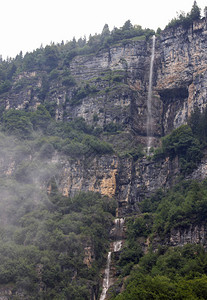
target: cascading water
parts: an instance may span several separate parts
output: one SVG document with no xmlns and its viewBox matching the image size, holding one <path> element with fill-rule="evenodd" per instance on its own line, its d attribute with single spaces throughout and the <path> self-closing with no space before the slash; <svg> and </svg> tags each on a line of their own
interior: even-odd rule
<svg viewBox="0 0 207 300">
<path fill-rule="evenodd" d="M 113 242 L 113 251 L 116 252 L 120 251 L 122 246 L 123 232 L 124 218 L 117 218 L 116 217 L 115 222 L 114 234 L 116 241 Z"/>
<path fill-rule="evenodd" d="M 153 136 L 152 123 L 152 86 L 153 68 L 154 63 L 155 47 L 155 38 L 156 40 L 155 34 L 152 39 L 152 49 L 150 65 L 149 82 L 148 92 L 147 105 L 147 155 L 149 155 L 150 150 L 152 142 L 152 134 Z"/>
<path fill-rule="evenodd" d="M 124 218 L 116 218 L 115 221 L 115 225 L 111 232 L 115 240 L 112 244 L 111 247 L 112 249 L 113 250 L 108 252 L 107 263 L 104 275 L 103 283 L 103 287 L 102 292 L 100 298 L 100 300 L 105 300 L 107 291 L 109 289 L 110 285 L 110 272 L 111 260 L 111 256 L 112 252 L 117 252 L 121 250 L 123 241 L 122 242 L 123 236 L 123 232 Z"/>
<path fill-rule="evenodd" d="M 105 271 L 103 283 L 103 288 L 100 298 L 100 300 L 104 300 L 106 296 L 107 291 L 110 285 L 109 286 L 110 282 L 110 271 L 111 257 L 111 253 L 113 252 L 108 252 L 107 263 L 107 265 Z"/>
</svg>

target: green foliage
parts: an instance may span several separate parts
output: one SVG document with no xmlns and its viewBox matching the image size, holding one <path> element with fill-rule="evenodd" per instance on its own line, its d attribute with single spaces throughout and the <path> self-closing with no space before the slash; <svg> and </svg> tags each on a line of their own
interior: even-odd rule
<svg viewBox="0 0 207 300">
<path fill-rule="evenodd" d="M 54 80 L 58 78 L 60 75 L 60 71 L 56 69 L 53 69 L 49 74 L 49 78 L 50 80 Z"/>
<path fill-rule="evenodd" d="M 69 67 L 73 58 L 78 55 L 87 55 L 98 51 L 103 48 L 107 49 L 110 46 L 121 42 L 128 43 L 131 39 L 136 38 L 143 37 L 147 39 L 154 34 L 154 31 L 148 28 L 144 29 L 139 25 L 132 25 L 130 20 L 127 20 L 121 28 L 114 28 L 111 32 L 109 29 L 109 25 L 105 24 L 101 34 L 90 35 L 88 42 L 86 38 L 74 39 L 64 44 L 64 42 L 56 45 L 53 42 L 51 45 L 47 45 L 45 48 L 41 47 L 30 53 L 27 52 L 24 56 L 20 53 L 16 58 L 9 62 L 3 61 L 3 63 L 0 67 L 0 82 L 4 82 L 6 80 L 11 80 L 16 73 L 22 71 L 33 71 L 40 70 L 48 72 L 50 79 L 54 79 L 58 77 L 58 68 L 65 67 Z M 71 77 L 62 81 L 65 86 L 70 86 L 75 84 Z M 2 87 L 2 93 L 8 91 L 8 86 Z M 122 78 L 117 76 L 114 80 L 120 82 Z M 1 83 L 0 85 L 0 94 L 1 92 Z"/>
<path fill-rule="evenodd" d="M 170 190 L 166 192 L 158 191 L 155 195 L 150 198 L 144 200 L 141 204 L 142 212 L 154 213 L 153 220 L 154 218 L 152 232 L 158 233 L 162 238 L 174 228 L 184 228 L 188 227 L 192 224 L 196 225 L 201 223 L 205 221 L 205 216 L 207 209 L 207 194 L 206 183 L 205 181 L 200 183 L 192 181 L 193 182 L 186 182 L 182 181 Z"/>
<path fill-rule="evenodd" d="M 120 289 L 112 289 L 111 299 L 177 299 L 205 299 L 207 290 L 207 254 L 202 246 L 189 244 L 182 247 L 171 248 L 167 249 L 167 246 L 160 247 L 157 252 L 150 251 L 144 256 L 142 252 L 141 247 L 148 237 L 151 241 L 155 237 L 164 243 L 173 229 L 185 230 L 191 227 L 206 225 L 207 201 L 207 194 L 206 181 L 200 182 L 192 181 L 182 182 L 167 191 L 158 190 L 151 198 L 146 198 L 140 204 L 141 213 L 137 216 L 127 217 L 126 224 L 127 229 L 126 233 L 127 239 L 121 252 L 117 265 L 117 274 L 121 277 L 128 276 L 125 284 L 125 288 L 124 292 L 117 295 Z M 196 284 L 200 286 L 200 291 L 196 288 Z"/>
<path fill-rule="evenodd" d="M 25 112 L 17 110 L 13 110 L 11 109 L 3 114 L 3 129 L 6 133 L 16 135 L 19 137 L 23 138 L 27 138 L 31 136 L 33 128 L 30 119 Z"/>
<path fill-rule="evenodd" d="M 76 81 L 75 81 L 74 77 L 73 77 L 70 75 L 66 76 L 68 77 L 63 77 L 62 82 L 63 85 L 67 87 L 71 87 L 76 85 Z"/>
<path fill-rule="evenodd" d="M 204 11 L 204 15 L 207 19 L 207 6 L 205 6 Z"/>
<path fill-rule="evenodd" d="M 198 107 L 196 107 L 190 117 L 188 121 L 189 126 L 190 126 L 195 137 L 199 140 L 203 147 L 204 145 L 205 147 L 207 140 L 207 109 L 206 107 L 202 113 Z"/>
<path fill-rule="evenodd" d="M 161 249 L 156 253 L 150 252 L 140 259 L 140 262 L 138 268 L 134 268 L 126 282 L 124 292 L 109 299 L 119 300 L 148 299 L 206 299 L 207 295 L 207 278 L 206 271 L 207 255 L 202 247 L 198 245 L 186 245 L 183 247 L 176 247 L 173 249 Z"/>
<path fill-rule="evenodd" d="M 140 237 L 146 237 L 151 233 L 152 225 L 152 218 L 150 214 L 147 213 L 141 216 L 133 217 L 127 219 L 127 235 L 128 239 L 132 240 L 137 238 Z"/>
<path fill-rule="evenodd" d="M 47 111 L 48 111 L 52 118 L 55 118 L 56 114 L 57 103 L 54 101 L 44 101 L 44 106 Z"/>
<path fill-rule="evenodd" d="M 47 130 L 47 128 L 52 120 L 50 113 L 47 110 L 44 105 L 39 105 L 34 113 L 31 114 L 31 121 L 35 130 L 43 130 L 41 131 L 46 132 Z"/>
<path fill-rule="evenodd" d="M 45 99 L 47 94 L 49 90 L 49 82 L 47 76 L 43 75 L 41 81 L 42 81 L 41 83 L 41 87 L 38 94 L 38 98 L 41 100 L 44 100 Z"/>
<path fill-rule="evenodd" d="M 58 63 L 58 58 L 59 60 L 58 55 L 57 48 L 54 46 L 46 46 L 44 50 L 44 63 L 48 70 L 49 71 L 50 71 L 55 68 L 57 67 Z"/>
<path fill-rule="evenodd" d="M 147 237 L 150 232 L 151 234 L 152 226 L 152 219 L 150 215 L 148 214 L 143 215 L 145 216 L 128 217 L 125 222 L 127 227 L 126 236 L 127 238 L 121 251 L 121 253 L 117 262 L 117 273 L 122 277 L 129 275 L 131 270 L 132 269 L 134 265 L 138 264 L 140 259 L 143 255 L 143 251 L 142 251 L 140 243 L 138 242 L 138 238 L 141 237 Z"/>
<path fill-rule="evenodd" d="M 120 124 L 112 122 L 109 123 L 104 126 L 104 131 L 111 133 L 116 133 L 118 131 L 122 130 L 122 126 Z"/>
<path fill-rule="evenodd" d="M 82 99 L 83 99 L 88 96 L 98 92 L 97 88 L 96 87 L 91 85 L 87 83 L 85 85 L 77 87 L 78 88 L 74 89 L 72 97 L 68 101 L 70 105 L 78 105 L 82 103 Z M 75 85 L 75 83 L 74 79 L 70 79 L 72 80 L 72 85 Z"/>
<path fill-rule="evenodd" d="M 10 81 L 8 80 L 4 80 L 6 81 L 0 81 L 0 94 L 2 94 L 9 91 L 12 85 Z"/>
<path fill-rule="evenodd" d="M 7 242 L 0 246 L 1 269 L 0 274 L 0 280 L 1 284 L 8 284 L 6 283 L 17 281 L 21 287 L 27 290 L 35 291 L 37 288 L 37 273 L 35 273 L 35 263 L 37 263 L 40 258 L 40 252 L 37 248 L 33 246 L 29 246 L 25 248 L 23 245 L 19 246 L 14 243 L 9 243 Z"/>
<path fill-rule="evenodd" d="M 82 142 L 81 147 L 87 147 L 89 154 L 96 153 L 108 152 L 107 144 L 100 145 L 97 139 L 84 132 L 92 132 L 92 128 L 87 125 L 83 119 L 77 119 L 70 123 L 53 123 L 55 129 L 54 133 L 59 133 L 59 136 L 49 136 L 36 133 L 29 139 L 20 140 L 12 136 L 8 137 L 0 133 L 0 154 L 4 162 L 2 169 L 11 164 L 15 159 L 15 167 L 11 175 L 2 173 L 0 179 L 0 284 L 10 286 L 13 291 L 21 292 L 22 297 L 35 297 L 49 299 L 56 299 L 61 295 L 62 300 L 73 296 L 73 299 L 90 299 L 92 288 L 97 288 L 100 280 L 99 276 L 100 270 L 105 262 L 105 255 L 108 248 L 108 237 L 116 209 L 116 202 L 106 197 L 102 197 L 97 193 L 80 193 L 72 198 L 62 196 L 58 189 L 58 182 L 56 178 L 58 170 L 56 165 L 51 163 L 51 158 L 56 148 L 63 152 L 63 144 L 67 140 L 70 144 L 80 138 Z M 27 112 L 15 111 L 6 112 L 5 119 L 11 127 L 13 119 L 25 116 L 35 121 L 40 119 L 33 113 L 37 113 L 41 116 L 45 114 L 45 109 L 40 106 L 40 112 Z M 87 266 L 84 260 L 87 256 L 86 250 L 89 246 L 92 255 L 91 266 Z M 50 185 L 50 194 L 46 195 L 41 186 Z M 74 152 L 74 158 L 81 154 L 77 148 Z M 43 292 L 39 292 L 39 285 L 44 286 Z"/>
<path fill-rule="evenodd" d="M 190 17 L 193 21 L 196 20 L 200 19 L 201 15 L 201 10 L 198 6 L 196 1 L 195 0 L 191 9 L 190 16 Z"/>
<path fill-rule="evenodd" d="M 88 157 L 95 154 L 101 155 L 106 154 L 113 153 L 113 149 L 111 145 L 95 136 L 96 132 L 93 128 L 86 124 L 85 120 L 82 118 L 75 119 L 69 123 L 59 122 L 55 122 L 50 115 L 49 111 L 53 114 L 55 114 L 56 103 L 46 103 L 43 105 L 39 105 L 36 111 L 32 112 L 28 112 L 16 110 L 10 110 L 4 113 L 3 116 L 2 127 L 3 131 L 10 135 L 15 135 L 22 139 L 35 139 L 33 146 L 35 151 L 39 152 L 39 158 L 51 157 L 55 149 L 73 158 L 84 156 Z M 44 134 L 44 138 L 38 136 Z"/>
<path fill-rule="evenodd" d="M 113 149 L 112 149 L 111 145 L 103 141 L 101 141 L 94 137 L 90 136 L 85 136 L 84 141 L 83 139 L 84 144 L 88 146 L 91 151 L 96 153 L 98 154 L 102 154 L 113 153 Z"/>
<path fill-rule="evenodd" d="M 132 157 L 134 161 L 137 161 L 138 159 L 143 157 L 144 155 L 143 149 L 142 145 L 137 145 L 136 148 L 133 148 L 129 150 L 124 152 L 123 155 L 124 156 L 128 157 Z"/>
<path fill-rule="evenodd" d="M 97 138 L 97 137 L 92 135 L 93 133 L 93 129 L 87 125 L 83 118 L 78 118 L 73 121 L 69 123 L 63 123 L 59 122 L 58 124 L 54 124 L 53 128 L 48 128 L 49 132 L 52 129 L 51 137 L 48 139 L 48 142 L 52 144 L 54 148 L 72 157 L 79 157 L 84 155 L 88 157 L 89 156 L 94 154 L 99 155 L 113 153 L 114 151 L 110 144 Z M 56 135 L 56 138 L 52 138 L 52 137 Z"/>
<path fill-rule="evenodd" d="M 192 172 L 200 161 L 202 157 L 202 153 L 200 144 L 198 140 L 194 135 L 191 129 L 188 125 L 183 125 L 178 128 L 174 130 L 168 135 L 162 138 L 162 148 L 157 150 L 154 155 L 155 159 L 164 156 L 168 156 L 172 159 L 178 156 L 179 160 L 181 173 L 186 174 Z"/>
<path fill-rule="evenodd" d="M 13 61 L 2 61 L 0 65 L 0 79 L 1 87 L 3 88 L 4 92 L 8 89 L 10 88 L 12 77 L 13 79 L 13 75 L 15 75 L 17 68 L 16 63 Z"/>
<path fill-rule="evenodd" d="M 121 276 L 122 277 L 129 275 L 134 265 L 138 264 L 138 263 L 140 259 L 143 255 L 143 252 L 140 245 L 136 241 L 132 241 L 130 237 L 127 237 L 127 242 L 124 246 L 121 252 L 119 259 L 117 263 L 117 275 Z"/>
<path fill-rule="evenodd" d="M 90 299 L 90 291 L 93 286 L 98 284 L 100 268 L 104 260 L 104 256 L 108 245 L 108 236 L 116 206 L 115 201 L 106 197 L 102 197 L 97 193 L 80 193 L 73 198 L 63 197 L 58 191 L 55 180 L 51 181 L 51 191 L 49 198 L 38 188 L 24 181 L 20 185 L 14 180 L 5 179 L 1 180 L 0 223 L 0 284 L 14 286 L 16 291 L 21 291 L 27 295 L 25 296 L 49 299 L 57 299 L 60 294 L 62 299 L 66 299 L 73 294 L 73 299 L 81 299 L 78 297 L 84 297 L 84 299 Z M 84 261 L 85 254 L 84 248 L 90 246 L 93 260 L 89 268 Z M 41 295 L 39 289 L 40 284 L 44 286 L 44 290 Z M 38 177 L 41 170 L 41 166 L 38 167 Z M 30 174 L 30 176 L 37 178 L 37 174 Z M 21 179 L 19 173 L 18 180 L 22 180 Z"/>
<path fill-rule="evenodd" d="M 190 12 L 191 13 L 184 14 L 186 13 L 182 12 L 181 13 L 177 15 L 177 18 L 173 18 L 166 27 L 167 28 L 173 28 L 178 26 L 182 26 L 185 28 L 189 28 L 191 24 L 192 26 L 193 21 L 199 20 L 201 16 L 201 10 L 198 6 L 196 1 L 194 1 L 192 8 Z"/>
<path fill-rule="evenodd" d="M 186 125 L 182 125 L 177 129 L 173 130 L 172 133 L 166 136 L 162 139 L 162 143 L 163 151 L 172 158 L 173 158 L 177 155 L 181 155 L 186 154 L 187 151 L 189 147 L 192 147 L 196 142 L 194 141 L 193 134 L 190 128 Z"/>
</svg>

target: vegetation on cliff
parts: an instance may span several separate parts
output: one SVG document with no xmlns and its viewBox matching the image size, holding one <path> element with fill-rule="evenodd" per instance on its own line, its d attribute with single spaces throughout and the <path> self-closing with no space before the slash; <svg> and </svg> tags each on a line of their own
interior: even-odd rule
<svg viewBox="0 0 207 300">
<path fill-rule="evenodd" d="M 44 153 L 45 157 L 50 156 L 56 150 L 65 154 L 71 157 L 79 157 L 83 155 L 102 154 L 113 153 L 113 149 L 111 145 L 99 139 L 96 135 L 96 131 L 85 122 L 83 118 L 78 118 L 69 123 L 57 122 L 52 118 L 49 112 L 44 105 L 40 105 L 35 112 L 29 112 L 17 110 L 10 110 L 2 114 L 2 131 L 11 135 L 15 135 L 20 139 L 31 141 L 35 141 L 34 144 L 39 144 L 39 146 L 44 147 Z"/>
<path fill-rule="evenodd" d="M 207 293 L 207 273 L 206 269 L 207 263 L 207 255 L 203 247 L 199 245 L 190 245 L 190 244 L 183 247 L 168 248 L 160 247 L 156 253 L 151 251 L 142 258 L 141 258 L 138 266 L 135 266 L 130 275 L 125 282 L 125 291 L 117 296 L 112 296 L 110 299 L 118 300 L 151 299 L 206 299 Z M 115 290 L 111 289 L 111 295 L 116 293 Z"/>
<path fill-rule="evenodd" d="M 160 158 L 167 157 L 172 160 L 177 157 L 179 162 L 179 167 L 182 175 L 186 175 L 191 173 L 198 165 L 200 163 L 203 156 L 203 151 L 206 147 L 207 137 L 207 109 L 206 107 L 202 113 L 199 108 L 195 108 L 188 120 L 188 125 L 183 125 L 174 130 L 169 134 L 165 136 L 161 139 L 161 146 L 155 150 L 153 160 L 159 160 Z"/>
<path fill-rule="evenodd" d="M 56 182 L 57 166 L 52 164 L 48 155 L 52 148 L 42 140 L 42 146 L 39 140 L 19 140 L 13 137 L 9 137 L 1 133 L 0 138 L 1 147 L 0 151 L 2 172 L 0 178 L 0 281 L 1 287 L 7 287 L 15 299 L 89 299 L 92 293 L 98 294 L 98 286 L 100 279 L 100 269 L 103 263 L 106 250 L 108 246 L 108 236 L 117 205 L 114 200 L 93 192 L 79 193 L 74 198 L 63 197 L 58 190 Z M 9 171 L 4 171 L 15 160 L 15 171 L 10 175 Z M 50 187 L 48 193 L 40 186 L 47 181 Z"/>
<path fill-rule="evenodd" d="M 8 110 L 1 115 L 0 142 L 1 171 L 0 178 L 0 282 L 1 287 L 7 286 L 16 299 L 40 299 L 90 299 L 92 293 L 98 295 L 98 288 L 100 280 L 100 270 L 103 265 L 108 243 L 108 236 L 115 213 L 116 204 L 114 200 L 93 192 L 79 193 L 73 198 L 62 196 L 58 189 L 57 179 L 58 169 L 57 163 L 50 161 L 55 154 L 65 155 L 69 160 L 85 157 L 85 165 L 91 156 L 114 153 L 111 145 L 97 138 L 93 128 L 87 125 L 82 118 L 76 119 L 70 123 L 56 122 L 44 105 L 40 105 L 35 111 Z"/>
<path fill-rule="evenodd" d="M 73 58 L 78 55 L 88 55 L 92 53 L 96 53 L 102 49 L 108 49 L 108 47 L 119 43 L 124 44 L 139 38 L 147 39 L 154 34 L 154 31 L 148 28 L 144 29 L 139 25 L 132 25 L 131 21 L 127 20 L 122 27 L 118 28 L 116 27 L 110 32 L 108 24 L 105 24 L 101 33 L 101 34 L 90 35 L 88 41 L 87 41 L 85 37 L 77 40 L 75 38 L 71 41 L 65 43 L 57 44 L 52 43 L 50 46 L 48 44 L 44 49 L 43 47 L 36 50 L 31 53 L 27 53 L 23 56 L 21 51 L 14 60 L 2 61 L 0 67 L 0 94 L 8 90 L 10 81 L 15 74 L 24 71 L 33 71 L 37 70 L 46 71 L 54 78 L 60 74 L 58 71 L 60 66 L 68 67 Z M 68 80 L 64 84 L 76 84 Z"/>
<path fill-rule="evenodd" d="M 111 299 L 194 299 L 206 299 L 207 295 L 207 272 L 206 265 L 207 261 L 206 244 L 202 241 L 200 236 L 197 240 L 198 245 L 191 244 L 189 240 L 181 243 L 188 243 L 184 246 L 171 247 L 171 240 L 176 232 L 182 235 L 189 230 L 195 230 L 199 228 L 206 228 L 207 198 L 207 184 L 206 180 L 200 182 L 192 180 L 184 181 L 182 178 L 193 171 L 201 160 L 203 153 L 206 147 L 207 130 L 206 123 L 206 108 L 202 113 L 199 109 L 195 109 L 188 121 L 188 125 L 183 125 L 173 131 L 162 139 L 162 147 L 157 150 L 153 159 L 158 160 L 162 157 L 168 157 L 171 159 L 178 158 L 181 174 L 180 182 L 168 190 L 158 189 L 156 193 L 149 198 L 145 198 L 139 205 L 140 210 L 140 214 L 126 218 L 126 224 L 127 230 L 126 232 L 127 238 L 119 257 L 116 261 L 117 268 L 116 270 L 118 279 L 114 286 L 112 286 L 109 292 Z M 124 285 L 124 291 L 120 294 L 120 287 Z M 148 253 L 144 254 L 145 247 L 148 247 Z"/>
<path fill-rule="evenodd" d="M 180 172 L 184 175 L 191 173 L 196 167 L 201 160 L 202 156 L 202 149 L 201 144 L 189 125 L 183 125 L 178 128 L 174 130 L 168 135 L 162 138 L 162 143 L 161 148 L 155 149 L 154 160 L 156 160 L 160 158 L 167 157 L 172 160 L 177 157 L 179 161 Z"/>
<path fill-rule="evenodd" d="M 188 244 L 172 248 L 169 241 L 173 234 L 177 230 L 183 232 L 189 229 L 204 226 L 206 229 L 207 195 L 206 180 L 199 183 L 196 181 L 182 181 L 171 189 L 167 191 L 159 190 L 150 198 L 147 198 L 140 204 L 141 214 L 126 218 L 127 233 L 127 239 L 117 261 L 116 259 L 118 281 L 111 288 L 109 292 L 111 299 L 197 299 L 206 299 L 207 295 L 207 254 L 203 245 Z M 151 246 L 145 256 L 143 251 L 147 244 Z M 120 287 L 124 284 L 124 292 L 120 294 Z"/>
<path fill-rule="evenodd" d="M 167 28 L 173 28 L 178 26 L 182 26 L 185 28 L 189 28 L 193 23 L 195 21 L 199 20 L 201 17 L 201 10 L 197 4 L 197 3 L 195 0 L 194 2 L 190 12 L 186 14 L 184 13 L 186 12 L 180 12 L 177 16 L 177 18 L 173 18 L 166 27 Z M 204 12 L 205 14 L 205 10 L 206 10 L 205 8 Z"/>
</svg>

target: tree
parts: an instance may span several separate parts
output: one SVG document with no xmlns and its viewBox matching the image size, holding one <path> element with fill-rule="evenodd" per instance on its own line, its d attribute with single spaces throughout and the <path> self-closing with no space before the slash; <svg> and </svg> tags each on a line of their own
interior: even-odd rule
<svg viewBox="0 0 207 300">
<path fill-rule="evenodd" d="M 204 15 L 206 19 L 207 17 L 207 5 L 204 9 Z"/>
<path fill-rule="evenodd" d="M 132 25 L 130 20 L 127 20 L 124 24 L 122 28 L 123 31 L 127 30 L 131 30 L 133 27 L 133 25 Z"/>
<path fill-rule="evenodd" d="M 40 129 L 44 131 L 45 132 L 48 126 L 52 119 L 50 114 L 47 110 L 43 105 L 39 105 L 37 109 L 31 116 L 31 120 L 35 130 Z"/>
<path fill-rule="evenodd" d="M 200 136 L 201 126 L 200 122 L 201 118 L 201 112 L 199 108 L 197 106 L 192 113 L 188 121 L 188 123 L 191 128 L 194 135 L 198 137 Z"/>
<path fill-rule="evenodd" d="M 178 128 L 172 131 L 172 133 L 162 138 L 162 149 L 166 156 L 167 154 L 172 159 L 178 155 L 181 172 L 184 173 L 191 172 L 196 166 L 196 164 L 200 162 L 202 156 L 201 147 L 199 142 L 197 138 L 195 138 L 191 129 L 188 125 L 183 125 Z"/>
<path fill-rule="evenodd" d="M 205 144 L 207 140 L 207 109 L 206 107 L 202 113 L 198 107 L 196 107 L 192 113 L 188 121 L 190 128 L 191 126 L 192 131 L 196 138 L 198 138 L 201 144 Z"/>
<path fill-rule="evenodd" d="M 110 34 L 110 32 L 108 24 L 105 24 L 102 31 L 101 36 L 101 38 L 104 38 L 109 36 Z"/>
<path fill-rule="evenodd" d="M 180 12 L 177 16 L 177 18 L 173 18 L 170 22 L 166 27 L 167 28 L 171 27 L 175 27 L 181 25 L 185 28 L 187 29 L 195 20 L 199 20 L 201 16 L 201 10 L 198 6 L 196 1 L 194 1 L 194 3 L 190 12 L 191 13 L 187 13 L 187 16 L 184 12 Z"/>
<path fill-rule="evenodd" d="M 30 120 L 28 116 L 26 116 L 25 112 L 17 110 L 12 109 L 3 114 L 3 129 L 9 134 L 16 135 L 23 138 L 27 138 L 31 135 L 33 128 Z"/>
<path fill-rule="evenodd" d="M 86 44 L 86 38 L 84 35 L 84 38 L 79 38 L 77 42 L 78 46 L 81 48 L 83 48 Z"/>
<path fill-rule="evenodd" d="M 199 20 L 201 16 L 201 10 L 198 6 L 196 1 L 195 0 L 191 10 L 190 15 L 189 15 L 191 20 L 193 21 L 195 20 Z"/>
<path fill-rule="evenodd" d="M 157 34 L 159 35 L 161 32 L 162 31 L 160 27 L 158 27 L 156 33 Z"/>
<path fill-rule="evenodd" d="M 109 40 L 110 36 L 110 32 L 108 24 L 105 24 L 102 31 L 101 35 L 100 39 L 101 37 L 101 43 L 103 44 L 107 44 L 107 40 Z"/>
<path fill-rule="evenodd" d="M 45 58 L 45 62 L 46 66 L 49 68 L 49 72 L 50 71 L 55 68 L 57 67 L 58 63 L 58 55 L 57 50 L 55 46 L 47 46 L 46 45 L 44 54 Z"/>
</svg>

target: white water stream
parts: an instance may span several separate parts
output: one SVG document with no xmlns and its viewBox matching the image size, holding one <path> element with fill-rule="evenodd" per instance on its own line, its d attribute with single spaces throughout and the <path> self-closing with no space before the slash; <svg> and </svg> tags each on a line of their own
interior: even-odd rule
<svg viewBox="0 0 207 300">
<path fill-rule="evenodd" d="M 106 296 L 107 291 L 110 285 L 109 286 L 110 280 L 110 271 L 111 257 L 111 253 L 113 252 L 108 252 L 107 263 L 107 265 L 105 271 L 103 282 L 103 288 L 100 298 L 100 300 L 104 300 Z"/>
<path fill-rule="evenodd" d="M 110 274 L 111 260 L 111 256 L 112 252 L 117 252 L 121 250 L 123 241 L 121 239 L 123 236 L 123 232 L 124 218 L 116 218 L 115 221 L 115 225 L 112 231 L 113 233 L 113 235 L 116 240 L 113 242 L 112 247 L 112 251 L 109 251 L 108 254 L 106 267 L 104 275 L 103 283 L 103 287 L 101 295 L 99 300 L 105 300 L 106 296 L 106 294 L 110 286 Z"/>
<path fill-rule="evenodd" d="M 154 63 L 155 47 L 155 38 L 156 40 L 155 34 L 152 39 L 152 49 L 150 65 L 149 82 L 148 92 L 147 105 L 147 155 L 149 155 L 150 149 L 151 148 L 153 131 L 152 128 L 152 86 L 153 68 Z"/>
</svg>

